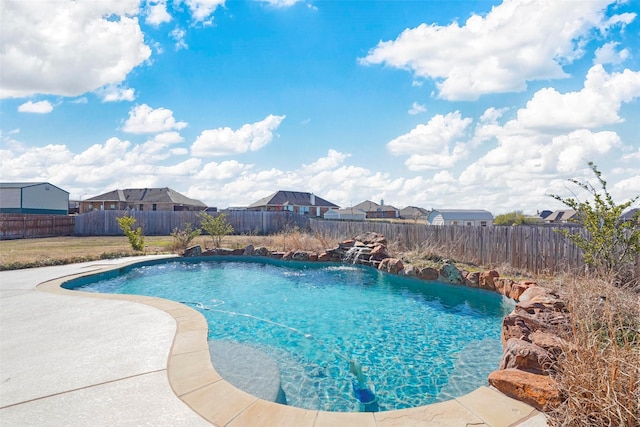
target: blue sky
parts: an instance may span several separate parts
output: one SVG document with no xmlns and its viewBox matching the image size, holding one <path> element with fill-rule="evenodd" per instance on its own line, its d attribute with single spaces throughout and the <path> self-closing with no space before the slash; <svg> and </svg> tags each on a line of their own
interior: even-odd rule
<svg viewBox="0 0 640 427">
<path fill-rule="evenodd" d="M 344 207 L 370 200 L 402 207 L 489 209 L 494 215 L 520 209 L 526 213 L 563 207 L 547 194 L 573 195 L 569 177 L 596 183 L 586 164 L 593 160 L 603 173 L 614 199 L 621 203 L 640 193 L 640 4 L 636 1 L 581 0 L 463 1 L 184 0 L 180 1 L 121 0 L 79 1 L 3 0 L 1 4 L 0 135 L 0 180 L 5 181 L 48 181 L 70 192 L 71 199 L 87 198 L 117 188 L 169 187 L 218 208 L 247 205 L 277 190 L 309 191 Z"/>
</svg>

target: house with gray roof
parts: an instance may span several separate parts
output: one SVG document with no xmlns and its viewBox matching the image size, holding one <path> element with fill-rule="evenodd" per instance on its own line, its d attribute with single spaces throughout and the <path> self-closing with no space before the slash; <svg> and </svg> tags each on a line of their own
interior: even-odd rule
<svg viewBox="0 0 640 427">
<path fill-rule="evenodd" d="M 366 218 L 366 213 L 358 209 L 352 207 L 348 207 L 343 209 L 330 209 L 322 216 L 328 220 L 341 220 L 360 221 L 364 221 Z"/>
<path fill-rule="evenodd" d="M 563 224 L 576 223 L 578 219 L 578 212 L 575 210 L 555 210 L 551 214 L 544 218 L 544 222 L 552 224 Z"/>
<path fill-rule="evenodd" d="M 261 211 L 286 211 L 293 212 L 312 217 L 321 217 L 330 209 L 334 209 L 339 208 L 339 206 L 313 194 L 308 192 L 288 191 L 280 190 L 249 205 L 246 210 Z"/>
<path fill-rule="evenodd" d="M 640 224 L 640 209 L 636 208 L 632 208 L 621 215 L 621 219 L 623 222 L 630 221 L 636 221 Z"/>
<path fill-rule="evenodd" d="M 449 225 L 472 226 L 493 226 L 493 216 L 489 211 L 483 210 L 450 209 L 434 209 L 429 214 L 427 218 L 428 225 Z"/>
<path fill-rule="evenodd" d="M 371 200 L 367 200 L 354 206 L 355 209 L 361 210 L 365 212 L 367 218 L 399 218 L 399 210 L 391 205 L 385 205 L 383 199 L 379 205 Z"/>
<path fill-rule="evenodd" d="M 96 210 L 138 210 L 161 211 L 202 211 L 207 208 L 207 205 L 198 200 L 190 198 L 168 187 L 162 188 L 146 188 L 115 190 L 96 196 L 84 200 L 79 203 L 80 213 L 84 213 Z"/>
<path fill-rule="evenodd" d="M 428 217 L 429 211 L 423 208 L 414 206 L 409 206 L 402 208 L 399 212 L 399 217 L 405 219 L 409 219 L 413 220 L 424 219 Z"/>
<path fill-rule="evenodd" d="M 6 183 L 0 183 L 0 213 L 13 214 L 44 214 L 67 215 L 69 207 L 69 192 L 47 182 L 8 182 Z"/>
</svg>

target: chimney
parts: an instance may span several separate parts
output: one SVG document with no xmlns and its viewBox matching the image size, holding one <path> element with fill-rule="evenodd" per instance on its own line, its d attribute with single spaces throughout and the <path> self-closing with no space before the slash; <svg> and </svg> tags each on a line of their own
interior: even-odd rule
<svg viewBox="0 0 640 427">
<path fill-rule="evenodd" d="M 382 206 L 384 206 L 384 199 L 381 199 L 380 204 Z"/>
<path fill-rule="evenodd" d="M 315 196 L 312 192 L 310 195 L 310 206 L 315 206 Z"/>
</svg>

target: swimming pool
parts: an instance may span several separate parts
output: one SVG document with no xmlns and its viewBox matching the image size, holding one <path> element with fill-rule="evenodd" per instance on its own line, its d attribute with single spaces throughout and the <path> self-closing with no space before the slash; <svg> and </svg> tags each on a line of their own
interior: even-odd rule
<svg viewBox="0 0 640 427">
<path fill-rule="evenodd" d="M 150 295 L 183 302 L 201 311 L 208 320 L 210 340 L 232 341 L 249 345 L 272 357 L 279 366 L 287 404 L 303 408 L 336 411 L 388 410 L 419 406 L 461 396 L 486 383 L 486 376 L 498 366 L 502 351 L 499 339 L 502 317 L 513 309 L 513 302 L 494 293 L 434 282 L 426 282 L 387 274 L 365 267 L 225 257 L 224 260 L 188 260 L 155 262 L 126 268 L 65 283 L 65 288 L 96 292 Z M 360 365 L 362 370 L 354 370 L 354 365 Z"/>
</svg>

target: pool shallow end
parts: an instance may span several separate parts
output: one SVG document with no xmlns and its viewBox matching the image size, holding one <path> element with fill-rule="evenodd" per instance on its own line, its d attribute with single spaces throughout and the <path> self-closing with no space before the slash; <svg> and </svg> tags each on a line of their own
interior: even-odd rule
<svg viewBox="0 0 640 427">
<path fill-rule="evenodd" d="M 142 260 L 135 260 L 129 262 L 73 276 L 58 279 L 41 284 L 38 289 L 44 291 L 85 297 L 128 300 L 145 304 L 164 311 L 174 318 L 177 325 L 176 334 L 168 356 L 167 373 L 173 392 L 194 410 L 214 425 L 245 426 L 261 425 L 266 426 L 332 426 L 339 425 L 362 426 L 401 426 L 422 425 L 462 426 L 472 424 L 476 425 L 503 426 L 516 425 L 538 413 L 532 407 L 507 397 L 489 387 L 482 387 L 462 397 L 444 402 L 415 408 L 374 413 L 349 413 L 308 410 L 287 406 L 259 399 L 236 388 L 223 379 L 215 370 L 211 362 L 207 339 L 208 330 L 205 318 L 196 310 L 179 303 L 158 298 L 130 295 L 99 294 L 68 290 L 61 288 L 62 283 L 71 279 L 138 264 Z"/>
</svg>

